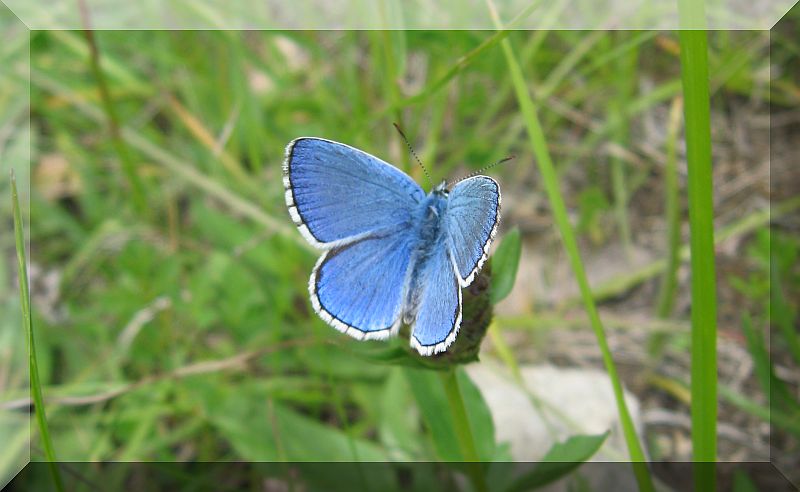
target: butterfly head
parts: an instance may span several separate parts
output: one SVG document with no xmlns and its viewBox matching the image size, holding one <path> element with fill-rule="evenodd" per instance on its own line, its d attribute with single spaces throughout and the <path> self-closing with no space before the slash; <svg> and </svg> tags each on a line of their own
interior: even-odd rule
<svg viewBox="0 0 800 492">
<path fill-rule="evenodd" d="M 449 194 L 449 190 L 447 187 L 447 183 L 444 179 L 442 182 L 433 189 L 433 194 L 441 196 L 446 198 Z"/>
</svg>

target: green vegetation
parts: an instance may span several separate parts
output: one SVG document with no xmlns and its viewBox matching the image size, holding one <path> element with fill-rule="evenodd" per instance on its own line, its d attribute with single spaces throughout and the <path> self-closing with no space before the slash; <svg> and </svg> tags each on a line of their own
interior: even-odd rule
<svg viewBox="0 0 800 492">
<path fill-rule="evenodd" d="M 800 342 L 797 335 L 798 242 L 792 229 L 773 236 L 769 221 L 796 214 L 800 199 L 778 194 L 772 206 L 734 207 L 725 195 L 712 214 L 710 116 L 752 105 L 793 108 L 800 93 L 790 71 L 770 83 L 764 76 L 769 37 L 757 32 L 723 33 L 513 31 L 514 21 L 497 31 L 251 32 L 212 31 L 32 32 L 29 69 L 10 62 L 0 81 L 9 94 L 30 86 L 30 133 L 4 134 L 25 121 L 28 108 L 0 91 L 0 190 L 9 204 L 8 168 L 30 180 L 28 229 L 32 308 L 20 318 L 17 299 L 27 299 L 27 290 L 0 286 L 13 302 L 0 304 L 0 351 L 25 339 L 21 319 L 30 330 L 33 392 L 19 379 L 1 380 L 0 415 L 10 420 L 33 404 L 40 419 L 31 450 L 33 461 L 270 461 L 275 466 L 240 465 L 253 488 L 267 471 L 297 490 L 424 489 L 440 479 L 476 490 L 531 490 L 568 475 L 577 483 L 581 464 L 620 435 L 619 459 L 632 461 L 641 490 L 652 490 L 655 479 L 645 461 L 664 456 L 644 429 L 635 427 L 622 386 L 688 415 L 693 407 L 694 457 L 712 462 L 718 455 L 715 340 L 716 323 L 739 336 L 755 367 L 748 385 L 719 384 L 720 410 L 760 421 L 771 417 L 777 431 L 800 437 L 796 384 L 780 366 L 800 363 Z M 294 228 L 285 209 L 281 179 L 283 148 L 293 138 L 307 134 L 345 142 L 396 164 L 425 186 L 426 181 L 392 126 L 396 121 L 436 180 L 457 177 L 512 154 L 517 158 L 489 171 L 503 186 L 503 220 L 495 255 L 487 266 L 489 290 L 467 297 L 479 340 L 489 330 L 479 358 L 504 364 L 520 386 L 522 363 L 548 362 L 590 365 L 608 372 L 622 427 L 604 435 L 563 419 L 573 435 L 541 452 L 544 462 L 516 476 L 500 462 L 513 460 L 508 443 L 499 441 L 489 404 L 461 363 L 475 356 L 428 361 L 407 352 L 407 336 L 386 342 L 357 342 L 337 333 L 315 316 L 308 300 L 307 279 L 317 255 Z M 552 356 L 550 342 L 578 330 L 588 333 L 594 346 L 569 358 Z M 714 273 L 715 246 L 740 241 L 742 271 Z M 790 67 L 800 54 L 796 41 L 775 35 L 772 61 Z M 623 334 L 637 332 L 653 360 L 636 359 Z M 32 166 L 29 175 L 9 142 L 30 141 Z M 607 250 L 623 252 L 608 276 L 593 277 Z M 15 236 L 0 236 L 2 250 L 23 254 L 21 228 Z M 214 483 L 225 472 L 211 469 L 179 478 Z M 0 356 L 0 374 L 11 374 L 24 354 Z M 355 462 L 335 471 L 284 462 Z M 9 61 L 29 46 L 5 42 L 0 55 Z M 366 466 L 359 462 L 429 462 L 416 467 Z M 737 292 L 741 303 L 716 303 L 716 291 Z M 125 484 L 125 471 L 109 475 L 109 486 Z M 691 374 L 679 362 L 692 346 Z M 567 281 L 552 271 L 569 264 Z M 534 274 L 526 257 L 543 264 Z M 530 285 L 547 276 L 545 290 Z M 1 278 L 15 278 L 4 263 Z M 720 146 L 734 146 L 725 133 Z M 774 327 L 771 346 L 765 327 Z"/>
</svg>

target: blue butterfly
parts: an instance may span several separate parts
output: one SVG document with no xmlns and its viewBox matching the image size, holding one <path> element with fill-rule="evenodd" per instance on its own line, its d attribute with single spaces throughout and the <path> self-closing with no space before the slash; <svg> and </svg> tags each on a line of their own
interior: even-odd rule
<svg viewBox="0 0 800 492">
<path fill-rule="evenodd" d="M 410 343 L 422 356 L 443 352 L 455 341 L 462 319 L 462 288 L 472 283 L 485 261 L 499 224 L 501 197 L 498 183 L 490 177 L 479 175 L 459 181 L 450 190 L 444 181 L 427 194 L 409 176 L 378 158 L 347 145 L 319 138 L 300 137 L 287 144 L 283 171 L 285 200 L 292 219 L 305 239 L 323 252 L 312 271 L 308 285 L 312 307 L 323 320 L 338 330 L 358 339 L 383 339 L 396 334 L 403 322 L 412 327 Z"/>
</svg>

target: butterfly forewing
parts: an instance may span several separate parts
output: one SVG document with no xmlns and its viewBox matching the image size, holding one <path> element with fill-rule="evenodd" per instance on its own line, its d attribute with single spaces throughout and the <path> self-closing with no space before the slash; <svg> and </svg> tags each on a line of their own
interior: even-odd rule
<svg viewBox="0 0 800 492">
<path fill-rule="evenodd" d="M 318 138 L 301 137 L 293 141 L 287 146 L 284 167 L 284 182 L 286 202 L 293 220 L 308 241 L 319 248 L 328 248 L 334 245 L 377 232 L 395 229 L 401 224 L 408 223 L 416 205 L 425 195 L 421 188 L 407 175 L 379 159 L 364 152 L 346 145 Z"/>
</svg>

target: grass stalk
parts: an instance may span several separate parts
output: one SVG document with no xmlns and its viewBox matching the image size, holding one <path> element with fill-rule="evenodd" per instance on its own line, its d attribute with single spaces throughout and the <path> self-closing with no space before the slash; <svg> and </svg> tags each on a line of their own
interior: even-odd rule
<svg viewBox="0 0 800 492">
<path fill-rule="evenodd" d="M 617 93 L 612 107 L 613 117 L 619 119 L 620 123 L 615 127 L 613 138 L 614 142 L 623 148 L 627 148 L 629 137 L 629 129 L 628 122 L 625 118 L 625 104 L 632 99 L 636 88 L 636 71 L 638 59 L 638 50 L 635 49 L 616 60 L 614 77 L 617 81 Z M 611 173 L 614 204 L 614 213 L 616 220 L 619 234 L 626 256 L 630 258 L 632 246 L 628 208 L 629 197 L 628 192 L 626 163 L 620 156 L 616 155 L 611 158 Z"/>
<path fill-rule="evenodd" d="M 691 347 L 691 384 L 692 404 L 691 408 L 693 455 L 694 462 L 714 462 L 716 458 L 717 398 L 716 325 L 716 286 L 713 223 L 713 194 L 711 147 L 707 34 L 704 28 L 704 10 L 702 1 L 680 0 L 679 5 L 682 30 L 679 30 L 681 74 L 685 105 L 684 112 L 687 153 L 691 264 L 691 322 L 692 326 Z M 696 466 L 694 480 L 696 490 L 715 490 L 715 478 L 714 467 Z"/>
<path fill-rule="evenodd" d="M 12 200 L 14 227 L 18 265 L 18 272 L 23 324 L 27 339 L 30 380 L 35 413 L 46 458 L 56 489 L 60 492 L 64 490 L 63 482 L 56 461 L 56 457 L 49 431 L 46 415 L 38 368 L 30 307 L 30 302 L 27 267 L 25 253 L 24 235 L 15 177 L 12 169 L 11 176 Z"/>
<path fill-rule="evenodd" d="M 666 318 L 671 314 L 674 304 L 677 287 L 677 272 L 680 265 L 680 218 L 679 195 L 677 168 L 677 140 L 680 123 L 680 117 L 683 107 L 683 102 L 681 98 L 675 98 L 671 106 L 666 147 L 667 156 L 664 177 L 665 201 L 666 240 L 668 246 L 667 261 L 664 273 L 661 279 L 657 308 L 657 317 Z"/>
<path fill-rule="evenodd" d="M 479 456 L 459 385 L 455 368 L 451 367 L 444 371 L 439 372 L 451 412 L 452 420 L 464 461 L 468 463 L 467 470 L 471 480 L 477 491 L 482 492 L 489 491 L 481 465 Z"/>
<path fill-rule="evenodd" d="M 89 23 L 88 10 L 85 2 L 81 0 L 79 3 L 85 35 L 90 53 L 90 65 L 93 76 L 97 84 L 103 108 L 107 118 L 112 144 L 119 159 L 131 189 L 131 196 L 134 207 L 137 213 L 142 213 L 146 211 L 146 202 L 143 187 L 138 175 L 128 147 L 121 135 L 119 119 L 112 101 L 106 80 L 101 68 L 99 51 L 93 32 Z"/>
<path fill-rule="evenodd" d="M 645 456 L 624 398 L 622 386 L 591 291 L 572 227 L 569 221 L 565 204 L 559 188 L 558 176 L 554 167 L 534 104 L 509 40 L 503 39 L 501 45 L 509 70 L 520 108 L 523 114 L 530 140 L 560 235 L 576 277 L 591 325 L 596 335 L 606 369 L 610 377 L 623 431 L 635 474 L 640 490 L 654 491 L 653 483 L 645 461 Z M 501 28 L 500 21 L 491 0 L 486 0 L 497 28 Z"/>
</svg>

